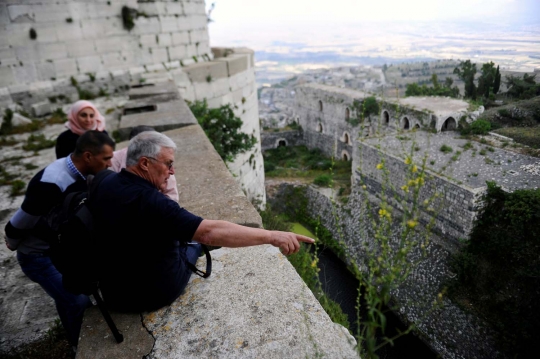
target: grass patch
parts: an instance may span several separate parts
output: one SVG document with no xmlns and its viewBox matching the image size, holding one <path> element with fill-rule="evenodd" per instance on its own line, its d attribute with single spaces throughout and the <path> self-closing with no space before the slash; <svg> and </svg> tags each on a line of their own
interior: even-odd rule
<svg viewBox="0 0 540 359">
<path fill-rule="evenodd" d="M 452 147 L 451 147 L 447 145 L 443 144 L 440 148 L 440 151 L 444 153 L 449 153 L 453 152 L 453 151 Z"/>
<path fill-rule="evenodd" d="M 540 125 L 535 127 L 513 127 L 501 128 L 493 131 L 504 136 L 512 138 L 516 142 L 525 145 L 529 146 L 536 149 L 540 149 Z"/>
<path fill-rule="evenodd" d="M 280 148 L 265 151 L 264 155 L 265 175 L 269 178 L 303 178 L 313 182 L 317 177 L 321 181 L 326 181 L 326 186 L 330 184 L 329 179 L 333 179 L 333 188 L 345 188 L 340 194 L 347 195 L 350 191 L 351 161 L 333 160 L 323 155 L 319 149 L 314 149 L 310 150 L 305 146 L 290 147 L 278 147 Z M 331 171 L 334 176 L 329 176 Z"/>
<path fill-rule="evenodd" d="M 23 145 L 23 149 L 27 151 L 35 151 L 33 152 L 39 151 L 43 149 L 54 147 L 56 143 L 56 139 L 52 140 L 46 139 L 44 135 L 43 134 L 37 135 L 33 134 L 29 136 L 27 140 L 27 144 Z"/>
<path fill-rule="evenodd" d="M 4 359 L 26 359 L 30 358 L 39 359 L 71 359 L 75 358 L 75 354 L 72 350 L 70 345 L 67 340 L 65 332 L 58 318 L 49 329 L 46 334 L 42 339 L 26 345 L 23 345 L 6 353 L 0 351 L 0 356 Z"/>
</svg>

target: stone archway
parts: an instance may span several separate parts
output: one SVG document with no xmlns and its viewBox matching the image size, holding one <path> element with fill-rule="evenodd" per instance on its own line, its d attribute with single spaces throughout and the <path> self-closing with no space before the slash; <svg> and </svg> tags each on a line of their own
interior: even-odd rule
<svg viewBox="0 0 540 359">
<path fill-rule="evenodd" d="M 317 126 L 317 132 L 322 133 L 323 133 L 323 127 L 321 123 L 320 122 Z"/>
<path fill-rule="evenodd" d="M 413 127 L 413 130 L 417 130 L 420 129 L 420 125 L 419 124 L 415 124 Z"/>
<path fill-rule="evenodd" d="M 452 117 L 448 117 L 444 122 L 441 128 L 441 131 L 449 131 L 456 130 L 457 128 L 457 121 Z"/>
<path fill-rule="evenodd" d="M 283 139 L 279 139 L 281 140 L 278 140 L 278 147 L 286 147 L 287 145 L 287 141 Z"/>
<path fill-rule="evenodd" d="M 408 116 L 407 118 L 406 116 L 402 118 L 402 124 L 401 128 L 404 130 L 409 130 L 411 126 L 410 122 L 408 118 Z"/>
<path fill-rule="evenodd" d="M 346 132 L 344 132 L 343 135 L 343 142 L 347 144 L 350 144 L 350 135 Z"/>
<path fill-rule="evenodd" d="M 381 122 L 387 126 L 391 125 L 390 124 L 390 117 L 388 111 L 384 110 L 382 114 L 383 118 L 383 121 Z"/>
<path fill-rule="evenodd" d="M 351 158 L 350 154 L 347 152 L 349 151 L 343 150 L 341 156 L 342 160 L 345 161 L 349 161 Z"/>
</svg>

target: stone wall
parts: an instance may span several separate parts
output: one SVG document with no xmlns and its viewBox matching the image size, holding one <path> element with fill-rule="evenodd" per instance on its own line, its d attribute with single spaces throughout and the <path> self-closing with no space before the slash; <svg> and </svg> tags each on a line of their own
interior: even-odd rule
<svg viewBox="0 0 540 359">
<path fill-rule="evenodd" d="M 437 353 L 443 358 L 492 358 L 499 357 L 499 353 L 494 349 L 494 332 L 481 320 L 467 313 L 447 298 L 443 297 L 444 308 L 438 309 L 431 305 L 446 282 L 455 276 L 449 264 L 451 253 L 448 249 L 444 239 L 432 233 L 426 248 L 425 256 L 417 249 L 410 254 L 410 262 L 418 264 L 404 283 L 391 292 L 393 302 L 396 306 L 395 311 L 405 323 L 414 323 L 420 337 Z M 364 262 L 368 260 L 365 249 L 374 245 L 373 226 L 367 213 L 367 198 L 356 190 L 350 195 L 348 203 L 345 205 L 331 199 L 327 189 L 322 190 L 310 185 L 306 190 L 308 212 L 311 217 L 320 219 L 322 225 L 332 232 L 332 237 L 345 245 L 348 260 L 354 262 L 361 271 L 365 268 Z M 297 202 L 291 203 L 288 196 L 293 186 L 283 185 L 270 200 L 273 207 L 288 206 L 291 211 Z M 401 232 L 400 225 L 398 220 L 392 229 L 393 237 L 391 243 L 399 243 Z M 411 239 L 424 241 L 426 228 L 420 225 Z M 393 215 L 399 216 L 398 212 Z"/>
<path fill-rule="evenodd" d="M 235 109 L 235 113 L 244 123 L 242 131 L 254 136 L 258 141 L 253 150 L 238 155 L 229 167 L 250 199 L 264 207 L 265 200 L 263 163 L 260 142 L 260 135 L 253 51 L 245 48 L 210 48 L 204 0 L 162 1 L 144 1 L 130 0 L 108 1 L 101 0 L 73 1 L 14 0 L 0 6 L 0 109 L 19 106 L 35 116 L 43 116 L 64 104 L 79 100 L 81 90 L 96 96 L 104 96 L 125 93 L 131 85 L 153 83 L 171 80 L 175 81 L 183 98 L 189 101 L 206 100 L 212 109 L 230 103 Z M 135 26 L 129 31 L 123 27 L 122 6 L 131 7 Z M 34 29 L 37 35 L 35 39 L 30 39 L 30 29 Z"/>
<path fill-rule="evenodd" d="M 420 222 L 427 226 L 435 214 L 432 231 L 449 240 L 447 250 L 459 244 L 459 239 L 468 238 L 481 203 L 481 197 L 484 193 L 485 187 L 474 189 L 461 185 L 430 171 L 426 171 L 425 182 L 419 193 L 417 200 L 420 208 Z M 369 193 L 374 196 L 380 198 L 383 184 L 387 187 L 385 193 L 391 205 L 395 208 L 401 208 L 405 202 L 410 206 L 413 197 L 399 188 L 408 182 L 407 174 L 409 170 L 403 159 L 395 157 L 380 150 L 365 142 L 360 142 L 354 150 L 353 158 L 354 178 L 354 186 L 366 185 Z M 384 173 L 376 168 L 377 164 L 383 163 L 388 170 L 388 180 L 383 179 Z M 428 206 L 423 205 L 424 200 L 430 202 Z M 387 188 L 392 185 L 395 190 Z"/>
<path fill-rule="evenodd" d="M 255 78 L 254 51 L 244 48 L 213 48 L 214 60 L 203 63 L 194 64 L 181 69 L 172 71 L 173 76 L 183 97 L 188 101 L 207 100 L 209 107 L 214 108 L 229 104 L 233 106 L 235 114 L 243 121 L 242 132 L 246 133 L 255 137 L 257 142 L 252 150 L 238 154 L 233 162 L 227 164 L 229 169 L 234 173 L 238 182 L 250 200 L 259 205 L 264 206 L 266 199 L 264 184 L 264 168 L 261 147 L 257 92 Z"/>
<path fill-rule="evenodd" d="M 57 0 L 53 1 L 33 0 L 15 0 L 0 4 L 0 22 L 2 34 L 0 42 L 0 87 L 46 81 L 90 73 L 108 73 L 115 70 L 155 65 L 181 62 L 185 65 L 211 57 L 204 0 L 182 1 L 160 1 L 146 2 L 134 0 L 121 0 L 109 1 L 99 0 L 79 1 Z M 134 26 L 130 31 L 124 28 L 122 13 L 123 5 L 133 9 Z M 33 28 L 36 35 L 36 39 L 31 39 L 30 32 Z"/>
<path fill-rule="evenodd" d="M 261 139 L 262 151 L 270 149 L 274 149 L 280 146 L 299 146 L 304 144 L 303 133 L 302 131 L 298 131 L 288 131 L 272 132 L 268 131 L 261 133 Z"/>
<path fill-rule="evenodd" d="M 304 139 L 305 143 L 308 148 L 318 148 L 322 150 L 325 155 L 341 158 L 344 150 L 348 153 L 349 160 L 352 154 L 352 148 L 361 126 L 354 126 L 346 120 L 355 118 L 358 115 L 352 105 L 354 97 L 347 93 L 331 93 L 325 90 L 306 85 L 296 88 L 296 114 L 304 132 Z"/>
</svg>

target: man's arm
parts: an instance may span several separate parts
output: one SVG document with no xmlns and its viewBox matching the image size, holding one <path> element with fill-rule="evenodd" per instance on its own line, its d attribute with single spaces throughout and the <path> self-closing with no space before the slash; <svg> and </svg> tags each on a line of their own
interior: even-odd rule
<svg viewBox="0 0 540 359">
<path fill-rule="evenodd" d="M 269 244 L 280 248 L 281 252 L 286 255 L 296 253 L 300 248 L 300 242 L 314 243 L 314 240 L 308 237 L 290 232 L 272 231 L 261 229 L 246 227 L 225 221 L 217 220 L 203 220 L 200 224 L 193 237 L 194 240 L 200 243 L 215 246 L 229 247 L 233 248 L 238 247 L 244 247 L 265 244 Z"/>
</svg>

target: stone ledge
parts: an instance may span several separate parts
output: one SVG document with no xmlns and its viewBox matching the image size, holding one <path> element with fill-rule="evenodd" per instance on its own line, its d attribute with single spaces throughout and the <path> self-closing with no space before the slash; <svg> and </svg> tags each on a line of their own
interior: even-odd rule
<svg viewBox="0 0 540 359">
<path fill-rule="evenodd" d="M 155 111 L 129 114 L 121 116 L 120 125 L 118 131 L 123 138 L 126 138 L 132 128 L 141 125 L 151 125 L 158 131 L 163 131 L 189 125 L 196 124 L 197 122 L 190 110 L 182 99 L 168 102 L 158 103 L 151 98 L 147 98 L 140 101 L 126 103 L 126 110 L 133 109 L 138 107 L 155 106 Z"/>
</svg>

